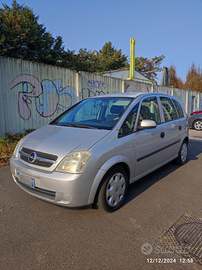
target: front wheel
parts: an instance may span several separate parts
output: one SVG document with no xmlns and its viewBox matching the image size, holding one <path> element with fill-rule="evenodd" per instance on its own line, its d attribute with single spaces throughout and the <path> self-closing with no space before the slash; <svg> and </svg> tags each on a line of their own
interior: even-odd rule
<svg viewBox="0 0 202 270">
<path fill-rule="evenodd" d="M 193 125 L 194 129 L 198 131 L 201 130 L 202 130 L 202 120 L 196 120 Z"/>
<path fill-rule="evenodd" d="M 180 150 L 178 154 L 178 156 L 175 160 L 178 165 L 182 165 L 186 163 L 188 155 L 188 143 L 185 139 L 182 144 Z"/>
<path fill-rule="evenodd" d="M 117 165 L 111 169 L 104 177 L 101 183 L 98 191 L 97 200 L 97 204 L 98 208 L 108 212 L 113 212 L 117 210 L 121 205 L 125 199 L 128 188 L 128 177 L 126 172 L 121 166 Z"/>
</svg>

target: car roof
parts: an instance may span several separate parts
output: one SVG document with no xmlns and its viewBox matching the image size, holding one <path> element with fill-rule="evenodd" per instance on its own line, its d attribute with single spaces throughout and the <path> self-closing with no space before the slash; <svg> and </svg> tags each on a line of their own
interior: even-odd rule
<svg viewBox="0 0 202 270">
<path fill-rule="evenodd" d="M 108 97 L 122 97 L 135 98 L 139 96 L 141 96 L 156 95 L 154 96 L 158 95 L 165 96 L 175 98 L 175 97 L 164 93 L 152 92 L 126 92 L 122 93 L 119 93 L 105 94 L 92 97 L 91 98 Z"/>
</svg>

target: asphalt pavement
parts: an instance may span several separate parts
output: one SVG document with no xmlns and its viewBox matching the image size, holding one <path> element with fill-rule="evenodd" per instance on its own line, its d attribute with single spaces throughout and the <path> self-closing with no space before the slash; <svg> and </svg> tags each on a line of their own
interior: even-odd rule
<svg viewBox="0 0 202 270">
<path fill-rule="evenodd" d="M 127 199 L 123 207 L 114 213 L 107 213 L 94 209 L 69 209 L 50 204 L 30 196 L 18 187 L 13 181 L 8 166 L 0 168 L 0 213 L 1 217 L 0 224 L 1 233 L 0 246 L 0 269 L 4 270 L 39 269 L 51 269 L 55 270 L 66 269 L 114 269 L 138 270 L 155 269 L 202 269 L 202 265 L 186 260 L 178 253 L 163 249 L 159 240 L 184 213 L 202 218 L 202 197 L 201 193 L 202 181 L 202 132 L 190 131 L 189 157 L 187 163 L 182 167 L 170 163 L 138 181 L 130 186 Z M 145 253 L 143 247 L 149 246 L 153 248 L 149 255 Z"/>
</svg>

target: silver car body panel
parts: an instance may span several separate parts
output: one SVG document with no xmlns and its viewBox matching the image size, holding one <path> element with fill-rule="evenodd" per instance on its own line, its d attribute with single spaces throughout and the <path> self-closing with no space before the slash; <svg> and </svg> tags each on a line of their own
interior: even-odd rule
<svg viewBox="0 0 202 270">
<path fill-rule="evenodd" d="M 40 199 L 56 204 L 77 207 L 88 204 L 88 198 L 93 181 L 98 171 L 93 171 L 89 173 L 77 174 L 68 174 L 52 171 L 54 172 L 48 172 L 34 169 L 22 164 L 17 160 L 12 157 L 10 162 L 11 170 L 12 175 L 14 180 L 17 185 L 30 194 Z M 35 181 L 33 189 L 31 186 L 31 178 Z M 48 193 L 52 191 L 52 196 Z"/>
<path fill-rule="evenodd" d="M 136 120 L 134 131 L 125 136 L 119 137 L 119 131 L 126 117 L 134 106 L 141 103 L 145 98 L 156 96 L 160 105 L 159 96 L 175 98 L 165 94 L 159 93 L 122 93 L 115 96 L 118 97 L 133 97 L 134 99 L 129 105 L 112 130 L 102 130 L 81 128 L 52 125 L 47 125 L 35 131 L 24 138 L 20 148 L 27 148 L 37 152 L 49 154 L 57 156 L 56 161 L 49 167 L 44 167 L 30 163 L 20 158 L 20 153 L 16 159 L 13 155 L 10 162 L 11 172 L 14 180 L 22 189 L 36 197 L 56 204 L 72 207 L 77 207 L 92 204 L 99 186 L 106 172 L 115 165 L 120 164 L 126 168 L 129 176 L 129 182 L 131 183 L 160 167 L 178 156 L 178 153 L 184 139 L 188 137 L 188 122 L 187 117 L 165 122 L 161 106 L 159 105 L 162 122 L 155 127 L 150 129 L 138 130 L 138 121 Z M 82 174 L 56 172 L 55 170 L 59 163 L 72 151 L 89 151 L 92 155 L 88 161 L 85 170 Z M 104 97 L 114 97 L 114 94 L 101 96 Z M 99 98 L 99 95 L 92 98 Z M 176 99 L 180 104 L 180 100 Z M 138 112 L 139 115 L 140 106 Z"/>
<path fill-rule="evenodd" d="M 51 125 L 47 125 L 37 130 L 32 133 L 24 140 L 23 145 L 24 148 L 33 149 L 33 151 L 38 151 L 52 154 L 58 156 L 57 162 L 49 168 L 40 167 L 33 164 L 29 164 L 29 166 L 38 170 L 39 169 L 50 171 L 54 170 L 60 161 L 69 153 L 73 151 L 77 151 L 88 150 L 92 145 L 96 143 L 111 131 L 105 130 L 95 130 L 75 128 L 61 126 Z M 20 160 L 23 164 L 28 165 L 26 162 L 21 159 Z"/>
</svg>

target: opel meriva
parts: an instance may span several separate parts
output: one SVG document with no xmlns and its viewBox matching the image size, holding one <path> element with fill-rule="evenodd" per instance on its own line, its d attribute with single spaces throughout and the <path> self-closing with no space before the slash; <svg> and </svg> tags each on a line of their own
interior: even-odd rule
<svg viewBox="0 0 202 270">
<path fill-rule="evenodd" d="M 160 93 L 121 93 L 96 96 L 83 100 L 72 106 L 48 124 L 24 137 L 17 145 L 11 159 L 10 166 L 13 179 L 18 186 L 28 193 L 38 198 L 52 203 L 69 207 L 78 207 L 86 205 L 95 205 L 99 208 L 111 212 L 117 210 L 123 202 L 127 193 L 128 185 L 172 160 L 176 160 L 177 164 L 183 164 L 187 161 L 188 147 L 188 120 L 182 105 L 179 100 L 172 96 Z"/>
</svg>

